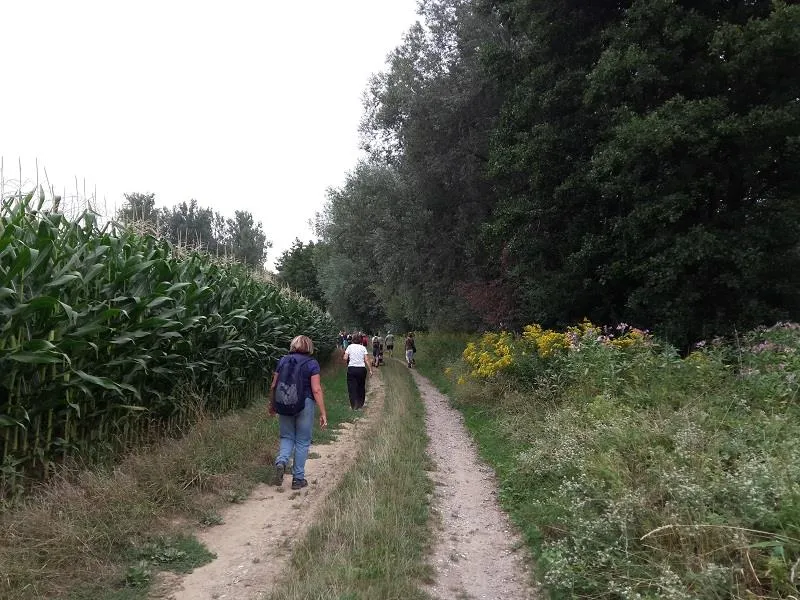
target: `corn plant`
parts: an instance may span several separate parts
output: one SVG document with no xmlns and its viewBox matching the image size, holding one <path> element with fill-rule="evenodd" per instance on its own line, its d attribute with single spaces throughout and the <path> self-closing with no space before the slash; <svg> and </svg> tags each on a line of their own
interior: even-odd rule
<svg viewBox="0 0 800 600">
<path fill-rule="evenodd" d="M 165 242 L 109 224 L 100 225 L 96 215 L 88 211 L 75 221 L 54 210 L 43 211 L 44 197 L 29 195 L 5 200 L 0 208 L 0 460 L 0 484 L 6 494 L 19 484 L 19 473 L 46 475 L 53 463 L 75 452 L 94 457 L 134 444 L 156 430 L 176 431 L 187 424 L 191 410 L 176 392 L 184 385 L 200 390 L 206 409 L 220 412 L 244 406 L 262 391 L 277 357 L 285 351 L 292 336 L 302 333 L 313 338 L 322 352 L 332 347 L 335 331 L 331 318 L 312 303 L 274 285 L 256 280 L 243 265 L 223 263 L 199 252 L 181 253 Z"/>
</svg>

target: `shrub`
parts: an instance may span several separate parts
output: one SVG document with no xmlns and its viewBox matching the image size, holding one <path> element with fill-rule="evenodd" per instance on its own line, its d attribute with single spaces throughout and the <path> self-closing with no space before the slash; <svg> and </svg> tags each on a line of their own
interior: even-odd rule
<svg viewBox="0 0 800 600">
<path fill-rule="evenodd" d="M 493 461 L 501 481 L 501 498 L 537 553 L 540 573 L 555 598 L 789 598 L 797 595 L 800 565 L 800 356 L 800 326 L 789 322 L 761 328 L 729 340 L 701 342 L 686 358 L 645 332 L 623 325 L 605 329 L 585 321 L 560 333 L 529 325 L 520 336 L 488 333 L 471 342 L 461 367 L 452 364 L 449 378 L 465 382 L 456 388 L 454 400 L 463 409 L 485 455 Z"/>
</svg>

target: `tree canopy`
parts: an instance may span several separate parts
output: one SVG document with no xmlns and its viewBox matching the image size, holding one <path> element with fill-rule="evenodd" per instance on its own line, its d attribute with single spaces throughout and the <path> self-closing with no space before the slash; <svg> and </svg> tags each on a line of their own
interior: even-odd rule
<svg viewBox="0 0 800 600">
<path fill-rule="evenodd" d="M 597 322 L 625 321 L 657 330 L 677 344 L 765 322 L 797 317 L 800 307 L 800 76 L 800 7 L 796 2 L 689 0 L 540 0 L 426 0 L 420 3 L 420 19 L 367 88 L 361 134 L 368 158 L 354 168 L 340 188 L 331 190 L 316 229 L 327 250 L 317 258 L 320 286 L 335 316 L 361 322 L 380 318 L 402 326 L 448 329 L 516 327 L 531 321 L 560 326 L 586 316 Z"/>
<path fill-rule="evenodd" d="M 148 228 L 152 234 L 168 240 L 174 244 L 200 248 L 214 254 L 234 257 L 241 262 L 255 268 L 263 269 L 271 243 L 267 240 L 261 222 L 255 223 L 252 214 L 246 211 L 235 211 L 234 218 L 227 218 L 209 208 L 200 207 L 194 198 L 189 202 L 182 202 L 170 208 L 155 209 L 155 194 L 130 193 L 125 195 L 126 202 L 117 212 L 116 219 L 123 223 L 135 222 Z"/>
<path fill-rule="evenodd" d="M 325 304 L 322 290 L 318 279 L 315 259 L 319 246 L 312 241 L 305 244 L 297 237 L 291 247 L 283 252 L 275 264 L 278 276 L 278 280 L 305 297 L 321 306 Z"/>
</svg>

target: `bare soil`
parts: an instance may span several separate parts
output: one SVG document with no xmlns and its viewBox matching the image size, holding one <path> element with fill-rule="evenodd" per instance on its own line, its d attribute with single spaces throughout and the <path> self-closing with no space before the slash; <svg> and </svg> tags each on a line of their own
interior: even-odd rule
<svg viewBox="0 0 800 600">
<path fill-rule="evenodd" d="M 427 591 L 438 599 L 488 599 L 523 600 L 537 598 L 526 555 L 519 537 L 499 505 L 496 492 L 497 486 L 493 470 L 481 461 L 476 448 L 463 422 L 463 417 L 427 379 L 413 369 L 412 373 L 426 407 L 426 428 L 430 439 L 429 452 L 436 466 L 433 474 L 436 486 L 434 508 L 439 516 L 439 528 L 431 562 L 436 572 L 435 581 Z"/>
<path fill-rule="evenodd" d="M 225 523 L 200 531 L 197 536 L 218 558 L 184 576 L 161 573 L 150 595 L 150 599 L 187 600 L 254 600 L 268 594 L 287 566 L 295 543 L 301 540 L 330 491 L 334 489 L 342 476 L 351 466 L 361 437 L 372 425 L 381 409 L 384 397 L 382 381 L 378 370 L 377 375 L 370 378 L 364 418 L 351 423 L 343 423 L 334 442 L 324 445 L 312 444 L 311 455 L 320 458 L 309 458 L 306 464 L 306 477 L 310 486 L 299 491 L 290 490 L 291 474 L 285 477 L 283 486 L 258 485 L 244 502 L 232 505 L 222 514 Z"/>
</svg>

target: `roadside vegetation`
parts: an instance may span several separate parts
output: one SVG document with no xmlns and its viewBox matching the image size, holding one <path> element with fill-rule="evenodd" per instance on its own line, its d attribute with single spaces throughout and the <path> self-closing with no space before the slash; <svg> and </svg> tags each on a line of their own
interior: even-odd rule
<svg viewBox="0 0 800 600">
<path fill-rule="evenodd" d="M 58 467 L 47 482 L 40 484 L 16 506 L 0 512 L 0 597 L 12 600 L 32 600 L 42 598 L 61 598 L 67 600 L 143 600 L 157 571 L 185 572 L 214 558 L 192 535 L 197 529 L 223 523 L 222 512 L 227 504 L 243 501 L 256 484 L 270 480 L 277 441 L 277 419 L 268 417 L 262 389 L 256 402 L 248 408 L 218 418 L 201 413 L 195 426 L 182 439 L 165 439 L 134 451 L 116 465 L 87 467 L 74 461 Z M 352 418 L 341 364 L 327 366 L 322 377 L 330 426 L 329 431 L 314 430 L 314 443 L 324 443 L 334 438 L 337 424 Z"/>
<path fill-rule="evenodd" d="M 482 454 L 498 471 L 501 499 L 538 559 L 539 574 L 553 598 L 691 599 L 797 598 L 800 582 L 800 325 L 785 322 L 732 337 L 701 342 L 685 357 L 645 332 L 622 325 L 608 330 L 584 322 L 563 332 L 528 325 L 521 334 L 487 333 L 456 349 L 453 336 L 421 335 L 418 341 L 418 366 L 445 385 L 479 443 Z"/>
<path fill-rule="evenodd" d="M 429 534 L 429 500 L 433 485 L 428 476 L 429 463 L 426 454 L 427 437 L 425 433 L 424 412 L 418 392 L 406 370 L 397 361 L 389 361 L 381 370 L 386 395 L 383 409 L 376 418 L 381 419 L 359 449 L 355 464 L 331 495 L 303 541 L 295 549 L 287 579 L 281 582 L 271 596 L 271 600 L 308 599 L 372 599 L 401 598 L 410 600 L 428 598 L 420 586 L 433 575 L 425 561 Z"/>
</svg>

